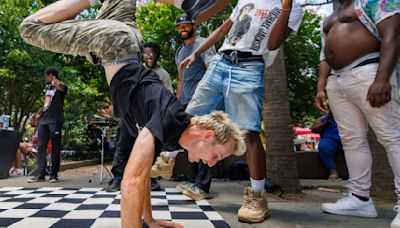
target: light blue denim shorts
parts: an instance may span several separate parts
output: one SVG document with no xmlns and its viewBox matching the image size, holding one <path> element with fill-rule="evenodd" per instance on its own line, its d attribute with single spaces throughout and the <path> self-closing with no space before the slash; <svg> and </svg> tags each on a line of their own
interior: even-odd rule
<svg viewBox="0 0 400 228">
<path fill-rule="evenodd" d="M 201 81 L 200 81 L 192 99 L 187 106 L 186 112 L 192 115 L 202 115 L 207 114 L 215 110 L 222 110 L 229 114 L 230 118 L 242 128 L 246 130 L 260 132 L 261 130 L 262 111 L 264 91 L 264 87 L 265 75 L 264 77 L 265 66 L 262 61 L 241 62 L 236 66 L 224 59 L 221 55 L 217 54 L 214 57 Z"/>
</svg>

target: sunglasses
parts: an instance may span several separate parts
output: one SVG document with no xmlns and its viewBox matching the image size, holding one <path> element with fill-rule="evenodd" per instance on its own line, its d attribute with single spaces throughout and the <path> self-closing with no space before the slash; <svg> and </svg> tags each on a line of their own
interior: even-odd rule
<svg viewBox="0 0 400 228">
<path fill-rule="evenodd" d="M 155 57 L 156 56 L 155 53 L 151 52 L 144 52 L 143 55 L 144 58 L 151 57 Z"/>
</svg>

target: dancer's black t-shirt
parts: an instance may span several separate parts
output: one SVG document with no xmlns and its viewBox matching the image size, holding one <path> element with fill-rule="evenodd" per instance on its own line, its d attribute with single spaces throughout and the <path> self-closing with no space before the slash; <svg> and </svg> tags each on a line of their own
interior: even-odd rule
<svg viewBox="0 0 400 228">
<path fill-rule="evenodd" d="M 149 129 L 151 133 L 155 136 L 155 156 L 158 156 L 162 148 L 169 151 L 175 150 L 180 148 L 178 142 L 180 137 L 184 130 L 188 127 L 190 122 L 183 106 L 177 98 L 168 90 L 164 87 L 157 74 L 151 70 L 146 68 L 141 65 L 131 64 L 120 69 L 111 81 L 110 90 L 113 99 L 114 113 L 117 117 L 123 118 L 126 123 L 131 135 L 145 127 Z"/>
</svg>

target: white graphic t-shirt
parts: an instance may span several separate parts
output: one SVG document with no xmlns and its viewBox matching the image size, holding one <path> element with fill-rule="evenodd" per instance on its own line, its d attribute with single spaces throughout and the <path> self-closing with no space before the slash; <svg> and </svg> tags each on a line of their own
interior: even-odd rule
<svg viewBox="0 0 400 228">
<path fill-rule="evenodd" d="M 240 0 L 229 18 L 234 22 L 230 31 L 225 39 L 223 44 L 219 51 L 234 50 L 244 52 L 250 52 L 254 55 L 263 55 L 264 57 L 266 66 L 270 66 L 275 58 L 277 51 L 269 51 L 267 48 L 267 42 L 275 22 L 278 18 L 282 8 L 281 1 L 279 0 L 270 0 L 266 1 L 256 0 Z M 288 25 L 291 30 L 296 33 L 301 23 L 302 15 L 302 8 L 294 1 L 290 15 Z"/>
<path fill-rule="evenodd" d="M 50 106 L 54 96 L 55 96 L 56 89 L 55 86 L 48 86 L 47 88 L 46 86 L 45 96 L 45 100 L 43 108 L 43 111 L 47 111 L 47 110 Z"/>
</svg>

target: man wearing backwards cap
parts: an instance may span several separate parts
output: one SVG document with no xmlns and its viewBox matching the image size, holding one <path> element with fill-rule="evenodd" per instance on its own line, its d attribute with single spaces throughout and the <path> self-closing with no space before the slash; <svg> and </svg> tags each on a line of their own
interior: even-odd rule
<svg viewBox="0 0 400 228">
<path fill-rule="evenodd" d="M 185 107 L 190 101 L 199 82 L 202 78 L 210 61 L 215 54 L 215 49 L 214 46 L 197 57 L 196 61 L 188 68 L 182 69 L 178 67 L 178 78 L 177 97 Z M 195 200 L 201 200 L 206 198 L 209 192 L 210 186 L 212 179 L 212 172 L 209 166 L 201 161 L 198 163 L 191 164 L 192 176 L 191 183 L 182 183 L 177 185 L 177 188 L 181 190 L 183 194 L 188 196 Z M 179 66 L 180 62 L 192 53 L 205 39 L 201 37 L 196 36 L 195 31 L 195 25 L 193 20 L 188 15 L 184 14 L 177 17 L 176 21 L 177 29 L 184 42 L 178 49 L 175 58 L 177 66 Z M 175 158 L 178 152 L 167 152 L 158 158 L 155 164 L 152 168 L 152 177 L 162 176 L 163 177 L 169 179 L 172 173 L 175 162 Z"/>
</svg>

